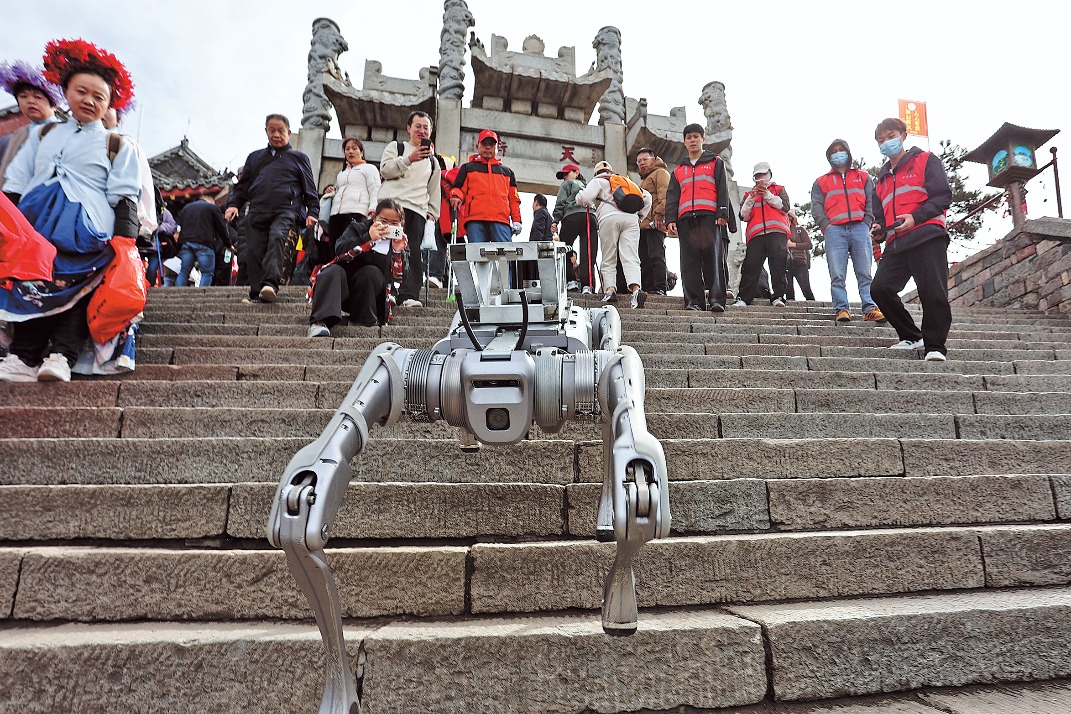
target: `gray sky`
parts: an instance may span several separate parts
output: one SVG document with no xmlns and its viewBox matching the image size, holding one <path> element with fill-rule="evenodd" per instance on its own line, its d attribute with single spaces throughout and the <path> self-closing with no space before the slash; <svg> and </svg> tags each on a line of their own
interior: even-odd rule
<svg viewBox="0 0 1071 714">
<path fill-rule="evenodd" d="M 794 202 L 804 202 L 815 178 L 828 169 L 823 150 L 833 138 L 847 139 L 856 157 L 879 163 L 872 128 L 882 118 L 896 115 L 898 98 L 927 101 L 932 147 L 942 138 L 973 149 L 1007 121 L 1035 128 L 1065 130 L 1051 143 L 1065 147 L 1065 166 L 1071 166 L 1071 99 L 1064 80 L 1071 63 L 1064 20 L 1056 20 L 1052 3 L 1022 0 L 1011 5 L 1015 17 L 1005 20 L 997 3 L 931 1 L 924 3 L 805 2 L 713 3 L 678 0 L 629 4 L 544 0 L 538 3 L 468 0 L 477 35 L 488 47 L 492 33 L 506 37 L 514 51 L 530 33 L 542 37 L 551 56 L 562 45 L 576 46 L 578 75 L 595 59 L 590 44 L 600 27 L 611 23 L 622 31 L 624 86 L 627 96 L 648 98 L 650 113 L 667 115 L 673 106 L 686 106 L 689 121 L 704 122 L 698 98 L 706 81 L 724 81 L 734 128 L 734 165 L 739 179 L 749 177 L 753 163 L 767 160 Z M 0 29 L 0 59 L 39 61 L 46 41 L 59 37 L 82 37 L 110 50 L 126 63 L 134 78 L 139 109 L 124 121 L 123 132 L 136 136 L 150 156 L 173 146 L 186 134 L 193 149 L 217 168 L 237 168 L 249 152 L 264 145 L 263 116 L 278 111 L 299 125 L 312 21 L 321 15 L 336 20 L 351 48 L 339 61 L 359 89 L 365 59 L 378 59 L 389 77 L 416 78 L 420 67 L 437 64 L 443 7 L 439 1 L 396 0 L 389 3 L 256 0 L 186 0 L 180 3 L 149 0 L 113 0 L 105 5 L 67 0 L 7 3 Z M 1050 171 L 1029 183 L 1029 216 L 1057 215 Z M 981 244 L 988 244 L 1012 228 L 1010 218 L 988 221 Z M 985 184 L 985 169 L 979 165 L 970 175 L 978 189 Z M 950 259 L 961 259 L 978 248 L 953 247 Z M 1071 170 L 1065 170 L 1065 196 L 1071 204 Z"/>
</svg>

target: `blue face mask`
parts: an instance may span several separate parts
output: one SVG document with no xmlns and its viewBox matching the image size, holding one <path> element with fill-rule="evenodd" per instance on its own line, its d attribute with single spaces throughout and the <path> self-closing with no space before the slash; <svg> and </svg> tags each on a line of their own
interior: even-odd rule
<svg viewBox="0 0 1071 714">
<path fill-rule="evenodd" d="M 835 167 L 843 167 L 848 163 L 849 157 L 848 153 L 845 151 L 836 151 L 829 156 L 830 163 Z"/>
<path fill-rule="evenodd" d="M 889 139 L 889 140 L 879 145 L 880 153 L 886 157 L 891 159 L 898 155 L 902 150 L 903 146 L 900 137 Z"/>
</svg>

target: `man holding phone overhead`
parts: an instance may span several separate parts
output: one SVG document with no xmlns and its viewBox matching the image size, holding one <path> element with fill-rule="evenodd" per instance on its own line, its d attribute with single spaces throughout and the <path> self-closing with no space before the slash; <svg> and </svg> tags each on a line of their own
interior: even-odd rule
<svg viewBox="0 0 1071 714">
<path fill-rule="evenodd" d="M 405 234 L 410 237 L 407 253 L 409 266 L 403 276 L 399 293 L 401 307 L 421 307 L 419 297 L 424 271 L 420 245 L 427 221 L 438 219 L 441 196 L 439 164 L 434 157 L 434 148 L 431 141 L 432 121 L 427 112 L 415 111 L 408 116 L 406 129 L 410 137 L 408 142 L 398 141 L 386 144 L 379 166 L 383 181 L 379 194 L 380 199 L 395 199 L 404 210 Z"/>
</svg>

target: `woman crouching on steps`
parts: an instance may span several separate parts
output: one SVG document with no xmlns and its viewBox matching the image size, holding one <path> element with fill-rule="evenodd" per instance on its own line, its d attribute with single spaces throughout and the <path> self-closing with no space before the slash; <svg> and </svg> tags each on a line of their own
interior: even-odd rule
<svg viewBox="0 0 1071 714">
<path fill-rule="evenodd" d="M 401 261 L 408 241 L 404 233 L 404 213 L 399 203 L 391 198 L 379 201 L 370 221 L 353 220 L 336 242 L 336 258 L 318 271 L 312 290 L 312 309 L 308 337 L 330 337 L 330 328 L 341 322 L 344 309 L 349 315 L 352 323 L 364 326 L 386 325 L 388 314 L 388 301 L 393 280 L 400 275 Z"/>
</svg>

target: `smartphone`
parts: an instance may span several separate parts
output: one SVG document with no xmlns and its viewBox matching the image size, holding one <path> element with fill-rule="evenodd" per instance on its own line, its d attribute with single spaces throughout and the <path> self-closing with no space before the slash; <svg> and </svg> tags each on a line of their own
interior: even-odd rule
<svg viewBox="0 0 1071 714">
<path fill-rule="evenodd" d="M 430 139 L 428 138 L 422 138 L 420 141 L 420 146 L 423 147 L 430 147 L 432 143 Z"/>
</svg>

